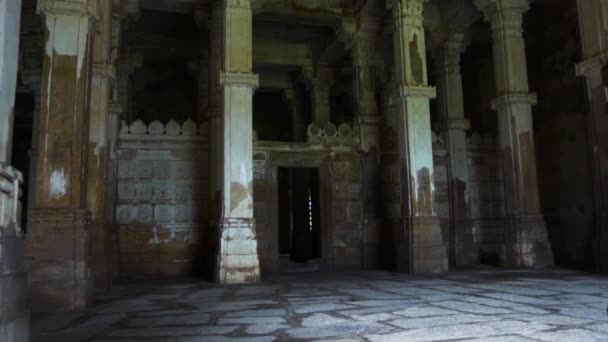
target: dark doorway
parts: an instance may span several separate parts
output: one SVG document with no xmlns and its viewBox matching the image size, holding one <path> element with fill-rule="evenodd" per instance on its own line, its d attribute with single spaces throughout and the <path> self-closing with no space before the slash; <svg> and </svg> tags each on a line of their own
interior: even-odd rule
<svg viewBox="0 0 608 342">
<path fill-rule="evenodd" d="M 279 252 L 282 264 L 296 266 L 294 264 L 313 264 L 318 265 L 317 261 L 321 259 L 321 236 L 319 178 L 319 170 L 314 168 L 279 168 L 279 182 L 278 186 L 279 196 Z"/>
</svg>

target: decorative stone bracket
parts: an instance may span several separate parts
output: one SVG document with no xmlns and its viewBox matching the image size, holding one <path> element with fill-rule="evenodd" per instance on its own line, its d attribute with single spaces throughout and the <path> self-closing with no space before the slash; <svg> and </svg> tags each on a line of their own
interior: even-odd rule
<svg viewBox="0 0 608 342">
<path fill-rule="evenodd" d="M 8 227 L 11 223 L 15 224 L 16 233 L 19 237 L 21 234 L 20 221 L 20 210 L 19 199 L 21 194 L 20 191 L 20 185 L 23 181 L 23 175 L 16 169 L 1 162 L 0 163 L 0 227 Z"/>
<path fill-rule="evenodd" d="M 308 133 L 308 143 L 314 144 L 331 145 L 358 146 L 360 137 L 359 132 L 359 127 L 357 126 L 352 127 L 345 123 L 341 124 L 337 129 L 333 123 L 328 123 L 323 126 L 316 123 L 309 124 L 307 131 Z"/>
</svg>

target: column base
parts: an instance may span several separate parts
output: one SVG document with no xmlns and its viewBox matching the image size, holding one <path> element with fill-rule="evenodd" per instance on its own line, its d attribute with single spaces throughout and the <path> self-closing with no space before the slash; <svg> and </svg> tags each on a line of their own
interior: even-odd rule
<svg viewBox="0 0 608 342">
<path fill-rule="evenodd" d="M 434 215 L 429 217 L 415 217 L 405 220 L 403 226 L 406 232 L 411 228 L 411 238 L 406 237 L 399 248 L 398 253 L 399 257 L 397 267 L 400 272 L 408 272 L 412 274 L 435 274 L 447 272 L 449 270 L 447 254 L 445 246 L 443 242 L 440 219 Z M 405 254 L 409 249 L 409 254 Z M 407 227 L 411 224 L 411 227 Z"/>
<path fill-rule="evenodd" d="M 28 277 L 23 266 L 23 237 L 16 234 L 18 227 L 11 223 L 7 226 L 0 226 L 0 264 L 0 307 L 0 341 L 14 342 L 29 341 L 29 322 L 30 314 L 28 308 L 28 300 L 27 289 Z"/>
<path fill-rule="evenodd" d="M 468 267 L 480 264 L 479 239 L 475 234 L 475 223 L 471 220 L 452 220 L 450 223 L 452 229 L 451 230 L 454 235 L 453 265 L 457 267 Z"/>
<path fill-rule="evenodd" d="M 94 289 L 97 291 L 106 291 L 110 289 L 112 282 L 112 262 L 111 255 L 112 227 L 108 224 L 106 222 L 93 220 L 89 226 L 91 245 L 92 258 L 91 263 L 91 268 L 93 276 Z"/>
<path fill-rule="evenodd" d="M 255 219 L 251 218 L 227 218 L 220 220 L 219 225 L 220 239 L 219 254 L 217 258 L 217 268 L 216 281 L 221 284 L 237 284 L 256 283 L 260 282 L 260 274 L 259 261 L 257 247 L 257 238 L 255 228 Z"/>
<path fill-rule="evenodd" d="M 29 275 L 29 287 L 32 306 L 32 310 L 37 312 L 62 311 L 70 311 L 84 308 L 91 302 L 93 291 L 93 283 L 90 273 L 91 266 L 89 228 L 90 215 L 86 210 L 76 209 L 61 209 L 39 208 L 30 210 L 28 214 L 28 230 L 25 245 L 26 265 Z"/>
<path fill-rule="evenodd" d="M 503 259 L 503 263 L 505 267 L 521 268 L 539 268 L 553 266 L 554 262 L 553 256 L 543 216 L 529 216 L 527 217 L 518 217 L 507 223 L 507 230 L 505 248 Z"/>
<path fill-rule="evenodd" d="M 595 238 L 597 246 L 595 253 L 596 272 L 608 274 L 608 212 L 602 212 L 598 213 L 596 217 Z"/>
</svg>

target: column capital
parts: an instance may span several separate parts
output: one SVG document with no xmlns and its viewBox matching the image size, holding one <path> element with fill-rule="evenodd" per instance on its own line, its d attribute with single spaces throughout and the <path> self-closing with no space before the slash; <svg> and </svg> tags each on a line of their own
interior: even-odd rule
<svg viewBox="0 0 608 342">
<path fill-rule="evenodd" d="M 411 98 L 423 98 L 432 99 L 436 98 L 436 87 L 420 86 L 400 85 L 396 87 L 395 92 L 394 99 Z"/>
<path fill-rule="evenodd" d="M 460 58 L 466 47 L 465 33 L 463 32 L 456 31 L 448 34 L 447 38 L 439 45 L 439 50 L 437 67 L 440 73 L 447 74 L 460 74 Z"/>
<path fill-rule="evenodd" d="M 116 74 L 116 72 L 114 64 L 110 63 L 92 63 L 92 76 L 94 77 L 98 77 L 108 79 L 114 79 Z"/>
<path fill-rule="evenodd" d="M 423 9 L 424 5 L 428 0 L 387 0 L 387 8 L 391 10 L 396 23 L 402 23 L 407 26 L 413 25 L 414 26 L 421 26 L 422 24 Z"/>
<path fill-rule="evenodd" d="M 526 93 L 514 92 L 510 92 L 502 95 L 498 97 L 491 101 L 491 106 L 494 111 L 501 107 L 506 106 L 520 104 L 535 105 L 537 102 L 537 97 L 535 93 Z"/>
<path fill-rule="evenodd" d="M 440 126 L 441 126 L 440 129 L 444 131 L 453 130 L 466 131 L 470 129 L 470 120 L 466 119 L 457 119 L 451 118 L 442 122 Z"/>
<path fill-rule="evenodd" d="M 484 13 L 484 20 L 490 23 L 496 41 L 496 36 L 501 34 L 506 36 L 521 37 L 523 30 L 522 28 L 523 14 L 529 10 L 530 6 L 530 0 L 474 0 L 476 7 Z"/>
<path fill-rule="evenodd" d="M 222 0 L 222 4 L 226 7 L 237 8 L 251 8 L 251 0 Z"/>
<path fill-rule="evenodd" d="M 98 0 L 38 0 L 37 7 L 37 12 L 47 15 L 51 14 L 54 15 L 92 16 L 98 16 Z"/>
<path fill-rule="evenodd" d="M 311 88 L 316 89 L 329 89 L 333 83 L 333 71 L 329 66 L 319 65 L 314 68 L 310 67 L 303 67 L 300 74 L 300 81 L 310 90 Z"/>
<path fill-rule="evenodd" d="M 220 85 L 227 86 L 234 86 L 249 87 L 253 89 L 257 88 L 259 84 L 259 78 L 257 74 L 249 73 L 222 72 L 220 72 L 220 80 L 219 78 Z"/>
<path fill-rule="evenodd" d="M 575 65 L 576 71 L 577 76 L 583 76 L 587 77 L 589 73 L 594 73 L 600 71 L 604 64 L 608 59 L 603 56 L 596 56 L 589 59 L 582 61 Z"/>
</svg>

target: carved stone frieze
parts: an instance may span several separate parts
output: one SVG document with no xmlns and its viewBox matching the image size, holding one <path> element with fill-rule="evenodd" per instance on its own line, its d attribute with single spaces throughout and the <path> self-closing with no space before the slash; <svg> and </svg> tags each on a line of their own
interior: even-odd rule
<svg viewBox="0 0 608 342">
<path fill-rule="evenodd" d="M 331 123 L 327 123 L 324 127 L 316 123 L 313 123 L 308 126 L 308 142 L 313 144 L 334 145 L 357 146 L 359 143 L 359 129 L 356 125 L 354 128 L 345 123 L 341 124 L 338 128 Z"/>
</svg>

